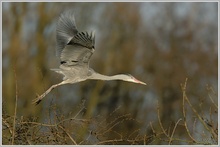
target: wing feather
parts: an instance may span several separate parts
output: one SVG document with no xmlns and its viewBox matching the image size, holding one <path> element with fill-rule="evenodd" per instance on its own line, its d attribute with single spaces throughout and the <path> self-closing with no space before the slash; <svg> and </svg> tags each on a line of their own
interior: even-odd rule
<svg viewBox="0 0 220 147">
<path fill-rule="evenodd" d="M 88 48 L 89 49 L 95 48 L 94 47 L 95 42 L 95 38 L 94 34 L 91 33 L 90 37 L 89 35 L 86 31 L 85 33 L 83 32 L 79 32 L 81 33 L 77 33 L 75 37 L 73 37 L 69 43 L 69 45 L 72 45 L 77 44 Z"/>
<path fill-rule="evenodd" d="M 78 32 L 75 22 L 75 20 L 74 15 L 72 11 L 69 10 L 62 13 L 61 14 L 57 22 L 57 36 L 56 34 L 57 40 L 57 50 L 56 55 L 59 57 L 63 49 L 69 42 Z"/>
<path fill-rule="evenodd" d="M 61 54 L 61 61 L 66 61 L 63 63 L 65 63 L 69 66 L 80 64 L 84 64 L 89 62 L 90 57 L 92 56 L 93 52 L 91 52 L 91 50 L 85 47 L 83 47 L 79 45 L 67 45 L 64 49 Z"/>
<path fill-rule="evenodd" d="M 60 58 L 61 60 L 61 64 L 65 63 L 64 65 L 70 66 L 78 64 L 88 64 L 91 57 L 94 51 L 95 37 L 94 33 L 89 34 L 88 32 L 78 32 L 77 28 L 76 28 L 74 16 L 72 12 L 71 11 L 67 11 L 63 13 L 62 13 L 59 18 L 57 24 L 57 54 Z"/>
</svg>

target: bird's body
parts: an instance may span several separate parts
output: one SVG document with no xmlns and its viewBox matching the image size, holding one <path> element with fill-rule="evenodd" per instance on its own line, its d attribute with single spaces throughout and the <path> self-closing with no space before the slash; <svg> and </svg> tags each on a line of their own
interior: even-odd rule
<svg viewBox="0 0 220 147">
<path fill-rule="evenodd" d="M 41 101 L 50 91 L 58 86 L 66 84 L 71 84 L 87 80 L 87 79 L 104 80 L 122 80 L 130 82 L 138 83 L 146 85 L 145 83 L 140 81 L 136 79 L 131 75 L 121 74 L 112 76 L 108 76 L 100 74 L 95 71 L 89 67 L 89 61 L 95 50 L 95 36 L 93 32 L 89 34 L 88 32 L 79 32 L 76 27 L 75 22 L 74 16 L 71 10 L 66 12 L 62 13 L 57 22 L 57 30 L 56 34 L 57 42 L 57 55 L 60 59 L 61 64 L 59 69 L 50 69 L 64 76 L 63 81 L 57 84 L 51 86 L 48 90 L 38 97 L 33 101 L 35 104 L 39 104 Z"/>
<path fill-rule="evenodd" d="M 71 83 L 75 83 L 79 81 L 83 81 L 85 80 L 92 75 L 93 71 L 92 69 L 88 68 L 89 67 L 85 65 L 69 66 L 69 67 L 64 65 L 60 65 L 60 68 L 58 69 L 50 69 L 58 73 L 63 75 L 64 77 L 63 76 L 63 81 L 67 81 L 65 80 L 71 81 Z M 80 75 L 80 77 L 78 76 L 76 75 Z"/>
</svg>

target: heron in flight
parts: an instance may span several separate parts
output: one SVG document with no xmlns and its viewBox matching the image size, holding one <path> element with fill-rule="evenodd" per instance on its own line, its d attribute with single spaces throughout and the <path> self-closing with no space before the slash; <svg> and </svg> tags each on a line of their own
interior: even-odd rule
<svg viewBox="0 0 220 147">
<path fill-rule="evenodd" d="M 87 80 L 87 79 L 102 80 L 121 80 L 136 83 L 142 84 L 146 85 L 146 83 L 140 81 L 135 78 L 129 74 L 122 74 L 110 76 L 103 75 L 94 71 L 94 70 L 89 67 L 89 61 L 95 50 L 95 37 L 94 32 L 89 33 L 87 32 L 79 32 L 76 27 L 73 12 L 69 10 L 62 13 L 61 14 L 57 22 L 56 36 L 57 44 L 57 50 L 56 54 L 60 59 L 60 65 L 59 69 L 50 69 L 64 76 L 63 81 L 57 84 L 53 85 L 46 91 L 41 95 L 37 95 L 37 98 L 32 101 L 35 105 L 39 104 L 42 100 L 50 91 L 59 86 L 66 84 L 71 84 Z"/>
</svg>

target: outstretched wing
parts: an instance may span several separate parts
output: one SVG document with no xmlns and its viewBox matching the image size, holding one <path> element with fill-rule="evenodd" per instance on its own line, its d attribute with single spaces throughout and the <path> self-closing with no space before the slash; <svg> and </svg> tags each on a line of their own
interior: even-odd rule
<svg viewBox="0 0 220 147">
<path fill-rule="evenodd" d="M 57 56 L 59 56 L 61 60 L 61 64 L 67 65 L 68 66 L 85 63 L 88 63 L 94 51 L 95 37 L 93 33 L 82 32 L 78 32 L 77 28 L 76 28 L 74 16 L 72 11 L 64 11 L 60 16 L 57 23 Z"/>
</svg>

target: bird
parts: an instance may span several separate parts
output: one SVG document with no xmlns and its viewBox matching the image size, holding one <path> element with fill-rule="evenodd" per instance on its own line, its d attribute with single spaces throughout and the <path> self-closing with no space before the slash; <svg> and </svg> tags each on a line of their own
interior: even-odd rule
<svg viewBox="0 0 220 147">
<path fill-rule="evenodd" d="M 105 81 L 114 80 L 120 80 L 146 85 L 146 83 L 138 80 L 129 74 L 121 74 L 110 76 L 104 75 L 97 72 L 90 68 L 89 63 L 91 57 L 95 51 L 95 34 L 92 30 L 89 34 L 87 31 L 81 32 L 77 29 L 75 21 L 74 14 L 72 10 L 67 10 L 62 12 L 59 17 L 56 23 L 56 54 L 60 59 L 60 64 L 59 69 L 50 69 L 57 73 L 63 75 L 63 81 L 57 84 L 53 85 L 41 95 L 37 94 L 37 98 L 33 99 L 33 104 L 38 105 L 47 94 L 52 90 L 59 86 L 67 84 L 72 84 L 84 81 L 89 79 L 94 80 L 107 80 Z"/>
</svg>

